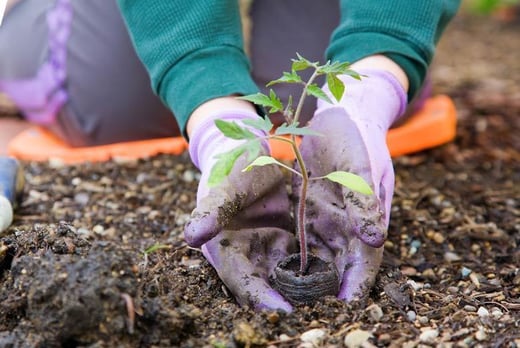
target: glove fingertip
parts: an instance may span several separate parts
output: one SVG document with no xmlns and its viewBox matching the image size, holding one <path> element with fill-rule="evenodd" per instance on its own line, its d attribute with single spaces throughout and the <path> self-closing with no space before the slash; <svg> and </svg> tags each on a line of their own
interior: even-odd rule
<svg viewBox="0 0 520 348">
<path fill-rule="evenodd" d="M 382 247 L 385 241 L 387 236 L 386 229 L 381 226 L 373 225 L 365 225 L 356 230 L 356 234 L 360 240 L 371 247 L 378 248 Z"/>
<path fill-rule="evenodd" d="M 196 218 L 189 221 L 186 225 L 184 229 L 184 237 L 187 244 L 191 247 L 198 248 L 210 240 L 219 233 L 219 229 L 215 227 L 217 226 L 216 221 L 214 217 L 210 215 L 200 218 Z"/>
<path fill-rule="evenodd" d="M 287 302 L 277 291 L 273 290 L 268 290 L 266 293 L 264 298 L 258 303 L 254 307 L 256 311 L 275 310 L 281 310 L 287 313 L 292 313 L 293 309 L 292 305 Z"/>
</svg>

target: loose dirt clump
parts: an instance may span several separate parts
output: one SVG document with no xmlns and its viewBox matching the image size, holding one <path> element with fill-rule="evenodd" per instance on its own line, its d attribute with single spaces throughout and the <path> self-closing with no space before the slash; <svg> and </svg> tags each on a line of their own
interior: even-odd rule
<svg viewBox="0 0 520 348">
<path fill-rule="evenodd" d="M 459 116 L 457 139 L 448 145 L 395 160 L 396 189 L 383 266 L 373 289 L 362 302 L 347 304 L 328 296 L 312 306 L 300 306 L 291 314 L 272 312 L 256 313 L 248 308 L 239 307 L 200 252 L 186 246 L 181 232 L 194 207 L 198 175 L 186 154 L 178 157 L 160 156 L 136 162 L 120 161 L 63 167 L 57 163 L 25 163 L 27 183 L 22 204 L 7 235 L 0 239 L 0 347 L 354 347 L 365 342 L 365 346 L 400 346 L 516 347 L 520 345 L 520 62 L 511 52 L 520 52 L 518 24 L 506 24 L 461 13 L 443 38 L 432 72 L 436 93 L 447 93 L 455 99 Z"/>
</svg>

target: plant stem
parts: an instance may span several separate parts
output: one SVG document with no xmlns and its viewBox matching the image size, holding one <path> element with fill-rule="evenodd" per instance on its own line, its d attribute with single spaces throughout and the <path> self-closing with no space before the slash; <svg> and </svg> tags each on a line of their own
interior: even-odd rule
<svg viewBox="0 0 520 348">
<path fill-rule="evenodd" d="M 318 68 L 314 66 L 315 70 L 307 82 L 306 82 L 304 87 L 296 109 L 294 115 L 294 119 L 293 117 L 292 123 L 296 124 L 297 123 L 302 110 L 305 99 L 307 95 L 307 91 L 309 86 L 313 83 L 315 79 L 318 75 Z"/>
<path fill-rule="evenodd" d="M 308 250 L 307 245 L 307 238 L 305 222 L 306 204 L 306 197 L 309 179 L 305 164 L 296 142 L 296 136 L 291 133 L 291 143 L 297 162 L 299 166 L 302 178 L 302 184 L 300 188 L 300 192 L 297 215 L 297 228 L 299 236 L 300 250 L 300 271 L 302 275 L 306 273 L 308 260 L 307 253 Z M 304 87 L 292 120 L 293 125 L 297 123 L 300 116 L 307 93 L 308 88 L 313 82 L 318 75 L 318 69 L 315 65 L 315 70 L 307 82 Z"/>
<path fill-rule="evenodd" d="M 298 148 L 295 141 L 292 144 L 292 145 L 298 164 L 300 168 L 302 179 L 302 184 L 300 188 L 300 193 L 298 205 L 297 218 L 297 228 L 299 236 L 300 248 L 300 271 L 302 275 L 306 273 L 307 267 L 307 239 L 305 222 L 306 204 L 306 197 L 309 178 L 301 153 Z"/>
</svg>

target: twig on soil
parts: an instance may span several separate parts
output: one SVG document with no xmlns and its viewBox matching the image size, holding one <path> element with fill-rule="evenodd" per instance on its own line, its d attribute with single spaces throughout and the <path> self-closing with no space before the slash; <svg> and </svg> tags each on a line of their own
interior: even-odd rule
<svg viewBox="0 0 520 348">
<path fill-rule="evenodd" d="M 465 220 L 467 224 L 456 228 L 455 233 L 452 235 L 455 237 L 468 236 L 475 239 L 491 241 L 501 241 L 506 240 L 510 237 L 503 230 L 497 227 L 495 223 L 491 222 L 487 223 L 477 223 L 470 217 L 466 215 Z"/>
<path fill-rule="evenodd" d="M 134 303 L 132 298 L 129 294 L 125 293 L 122 293 L 121 296 L 125 303 L 128 316 L 127 319 L 128 332 L 129 334 L 133 334 L 134 332 L 135 316 L 135 308 Z"/>
</svg>

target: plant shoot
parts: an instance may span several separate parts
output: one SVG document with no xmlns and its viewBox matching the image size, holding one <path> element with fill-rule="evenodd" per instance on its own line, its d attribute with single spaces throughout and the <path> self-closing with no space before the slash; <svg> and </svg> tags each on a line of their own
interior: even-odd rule
<svg viewBox="0 0 520 348">
<path fill-rule="evenodd" d="M 335 171 L 319 177 L 309 177 L 303 158 L 297 144 L 297 136 L 324 136 L 305 126 L 300 126 L 299 120 L 306 97 L 311 96 L 321 99 L 329 103 L 333 103 L 330 97 L 315 83 L 316 77 L 324 75 L 332 97 L 338 101 L 342 98 L 345 91 L 345 85 L 337 75 L 348 75 L 360 81 L 361 76 L 350 68 L 350 64 L 346 62 L 328 62 L 322 65 L 317 62 L 311 62 L 298 54 L 296 59 L 292 60 L 291 72 L 284 72 L 281 77 L 268 83 L 267 87 L 282 83 L 297 84 L 302 85 L 302 92 L 294 109 L 292 101 L 294 99 L 290 96 L 285 106 L 272 88 L 268 95 L 260 93 L 239 97 L 239 99 L 246 100 L 262 107 L 267 111 L 268 115 L 254 120 L 244 120 L 243 125 L 264 131 L 269 134 L 263 138 L 258 137 L 245 127 L 233 122 L 229 122 L 222 120 L 216 120 L 215 124 L 224 135 L 235 140 L 244 140 L 243 144 L 228 152 L 218 156 L 216 164 L 213 166 L 208 183 L 210 187 L 217 185 L 230 173 L 236 161 L 241 155 L 246 154 L 249 164 L 241 171 L 246 172 L 257 166 L 277 165 L 300 177 L 302 181 L 299 198 L 296 220 L 301 256 L 300 273 L 305 275 L 307 268 L 307 238 L 305 228 L 306 194 L 309 182 L 313 180 L 328 180 L 342 185 L 353 191 L 369 195 L 374 193 L 366 181 L 358 175 L 343 171 Z M 270 156 L 259 156 L 261 149 L 261 142 L 267 139 L 274 139 L 278 141 L 289 143 L 295 156 L 297 169 L 292 168 Z M 286 121 L 274 130 L 268 114 L 281 113 Z M 305 82 L 298 72 L 312 68 L 312 73 L 309 79 Z"/>
</svg>

